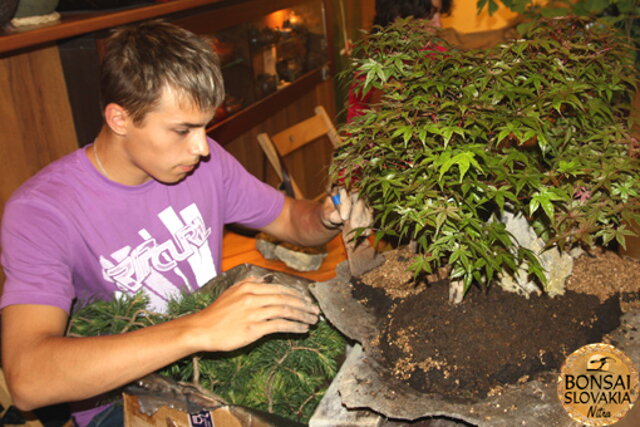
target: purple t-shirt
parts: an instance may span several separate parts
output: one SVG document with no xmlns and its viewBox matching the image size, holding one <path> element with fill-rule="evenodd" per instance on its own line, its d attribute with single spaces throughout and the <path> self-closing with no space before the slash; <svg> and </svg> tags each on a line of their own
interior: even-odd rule
<svg viewBox="0 0 640 427">
<path fill-rule="evenodd" d="M 2 263 L 6 277 L 0 308 L 15 304 L 39 304 L 57 306 L 69 312 L 74 300 L 87 301 L 94 299 L 111 300 L 115 295 L 143 291 L 150 299 L 149 309 L 163 311 L 169 299 L 179 295 L 182 290 L 195 291 L 220 272 L 223 225 L 229 223 L 239 223 L 252 228 L 259 228 L 269 224 L 280 214 L 284 201 L 284 195 L 252 176 L 228 153 L 213 140 L 209 140 L 211 155 L 207 161 L 202 161 L 192 174 L 177 184 L 168 185 L 152 180 L 138 186 L 127 186 L 110 181 L 100 174 L 89 161 L 84 149 L 79 149 L 46 167 L 17 190 L 5 207 L 1 231 Z"/>
</svg>

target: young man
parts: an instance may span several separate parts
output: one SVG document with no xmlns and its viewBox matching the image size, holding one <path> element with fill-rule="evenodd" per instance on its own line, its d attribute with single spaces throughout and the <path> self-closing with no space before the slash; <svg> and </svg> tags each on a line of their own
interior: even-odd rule
<svg viewBox="0 0 640 427">
<path fill-rule="evenodd" d="M 102 70 L 103 126 L 94 143 L 49 165 L 20 188 L 6 206 L 2 227 L 2 263 L 7 277 L 2 298 L 2 366 L 16 407 L 27 410 L 57 403 L 83 401 L 119 387 L 190 354 L 202 351 L 230 351 L 244 346 L 265 335 L 277 332 L 303 333 L 317 321 L 318 308 L 292 289 L 247 280 L 231 287 L 210 306 L 196 314 L 127 334 L 77 339 L 63 336 L 73 303 L 94 298 L 111 299 L 120 293 L 145 292 L 153 310 L 162 310 L 168 300 L 182 291 L 194 291 L 220 272 L 223 225 L 227 223 L 241 223 L 300 245 L 323 244 L 338 234 L 336 228 L 350 212 L 337 213 L 328 199 L 322 205 L 290 199 L 251 176 L 219 145 L 206 137 L 205 128 L 225 95 L 217 59 L 203 40 L 184 30 L 163 22 L 154 21 L 117 31 L 109 38 Z M 78 425 L 85 425 L 104 408 L 95 408 L 74 414 Z"/>
</svg>

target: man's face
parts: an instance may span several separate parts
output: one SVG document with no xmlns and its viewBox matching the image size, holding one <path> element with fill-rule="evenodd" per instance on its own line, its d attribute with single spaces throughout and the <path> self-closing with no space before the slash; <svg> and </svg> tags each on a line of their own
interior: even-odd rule
<svg viewBox="0 0 640 427">
<path fill-rule="evenodd" d="M 210 122 L 213 117 L 214 111 L 201 111 L 170 89 L 165 89 L 156 107 L 144 116 L 143 123 L 136 125 L 131 119 L 127 126 L 127 136 L 124 149 L 127 160 L 131 185 L 140 184 L 152 178 L 158 181 L 170 184 L 180 181 L 196 167 L 201 158 L 209 155 L 209 147 L 206 140 L 205 126 Z"/>
</svg>

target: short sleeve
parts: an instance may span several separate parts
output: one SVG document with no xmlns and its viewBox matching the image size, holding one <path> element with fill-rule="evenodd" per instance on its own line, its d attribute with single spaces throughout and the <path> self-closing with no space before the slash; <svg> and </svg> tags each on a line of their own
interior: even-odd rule
<svg viewBox="0 0 640 427">
<path fill-rule="evenodd" d="M 219 171 L 222 175 L 218 181 L 224 183 L 221 192 L 223 196 L 224 212 L 224 223 L 238 223 L 254 229 L 261 228 L 273 222 L 279 215 L 284 204 L 284 195 L 273 187 L 259 180 L 251 174 L 230 154 L 217 144 L 212 145 L 212 157 L 216 155 L 216 160 L 220 167 Z"/>
<path fill-rule="evenodd" d="M 2 250 L 1 259 L 6 278 L 0 303 L 0 308 L 15 304 L 38 304 L 56 306 L 68 312 L 75 296 L 72 280 L 72 270 L 69 252 L 68 234 L 62 217 L 44 203 L 24 200 L 11 201 L 5 206 L 0 237 Z"/>
</svg>

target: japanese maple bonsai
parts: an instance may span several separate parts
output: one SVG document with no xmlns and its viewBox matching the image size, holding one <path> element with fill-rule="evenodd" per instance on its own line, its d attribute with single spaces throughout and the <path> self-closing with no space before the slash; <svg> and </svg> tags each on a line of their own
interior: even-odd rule
<svg viewBox="0 0 640 427">
<path fill-rule="evenodd" d="M 376 213 L 375 239 L 413 240 L 417 249 L 411 268 L 417 276 L 447 266 L 452 280 L 463 283 L 465 292 L 473 283 L 487 285 L 501 273 L 513 274 L 522 266 L 544 288 L 545 276 L 536 253 L 518 244 L 500 220 L 505 211 L 524 217 L 547 246 L 566 251 L 577 246 L 625 244 L 625 236 L 632 234 L 626 223 L 637 219 L 640 206 L 640 144 L 631 134 L 630 103 L 636 89 L 632 50 L 625 35 L 598 21 L 572 17 L 550 19 L 541 17 L 518 27 L 520 37 L 487 50 L 462 50 L 450 46 L 436 34 L 423 31 L 423 22 L 411 19 L 401 20 L 364 38 L 355 48 L 350 67 L 344 74 L 363 94 L 375 87 L 383 91 L 382 99 L 351 123 L 342 127 L 343 144 L 337 150 L 332 166 L 333 178 L 362 193 Z M 434 46 L 448 47 L 444 53 Z"/>
</svg>

